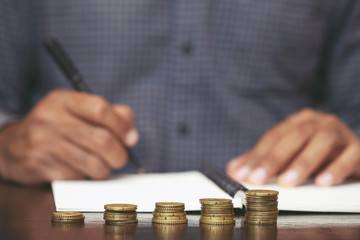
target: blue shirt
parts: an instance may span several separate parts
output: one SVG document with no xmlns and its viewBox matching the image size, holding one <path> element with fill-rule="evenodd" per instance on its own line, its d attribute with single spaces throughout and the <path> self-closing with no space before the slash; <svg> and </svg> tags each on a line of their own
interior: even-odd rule
<svg viewBox="0 0 360 240">
<path fill-rule="evenodd" d="M 195 169 L 206 163 L 224 168 L 229 160 L 252 147 L 264 132 L 288 116 L 306 107 L 319 108 L 336 114 L 356 132 L 360 134 L 360 1 L 344 0 L 190 0 L 173 1 L 163 0 L 61 0 L 3 0 L 0 5 L 0 110 L 3 124 L 14 116 L 22 117 L 48 92 L 56 88 L 71 88 L 42 47 L 41 42 L 47 36 L 57 37 L 64 46 L 94 92 L 106 98 L 109 102 L 127 104 L 133 108 L 137 116 L 136 126 L 140 133 L 140 142 L 134 149 L 148 171 L 173 171 Z"/>
</svg>

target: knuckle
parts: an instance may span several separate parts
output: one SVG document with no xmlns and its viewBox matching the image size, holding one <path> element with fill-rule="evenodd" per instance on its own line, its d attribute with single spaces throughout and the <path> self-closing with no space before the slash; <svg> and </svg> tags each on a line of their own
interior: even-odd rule
<svg viewBox="0 0 360 240">
<path fill-rule="evenodd" d="M 102 148 L 108 148 L 112 146 L 115 140 L 111 133 L 105 130 L 99 130 L 94 139 L 95 140 L 97 145 Z"/>
<path fill-rule="evenodd" d="M 94 118 L 95 117 L 97 119 L 101 118 L 107 115 L 108 112 L 110 107 L 106 100 L 100 97 L 96 96 L 92 96 L 91 104 L 92 108 L 92 113 Z"/>
<path fill-rule="evenodd" d="M 299 112 L 299 114 L 304 116 L 307 117 L 311 117 L 315 115 L 316 113 L 316 111 L 310 108 L 305 108 Z"/>
<path fill-rule="evenodd" d="M 326 114 L 324 117 L 323 121 L 326 125 L 333 126 L 337 124 L 338 124 L 339 120 L 337 116 L 333 114 Z"/>
<path fill-rule="evenodd" d="M 45 97 L 46 100 L 50 100 L 54 101 L 59 100 L 63 100 L 64 98 L 64 94 L 66 94 L 70 91 L 69 90 L 61 89 L 55 89 L 48 93 Z"/>
</svg>

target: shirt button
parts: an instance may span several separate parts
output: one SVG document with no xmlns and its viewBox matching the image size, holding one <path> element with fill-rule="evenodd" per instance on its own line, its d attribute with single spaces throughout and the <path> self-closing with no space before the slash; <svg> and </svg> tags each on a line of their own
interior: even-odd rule
<svg viewBox="0 0 360 240">
<path fill-rule="evenodd" d="M 182 124 L 179 124 L 178 129 L 178 133 L 183 136 L 185 136 L 189 134 L 189 130 L 188 126 L 184 123 L 180 123 Z"/>
<path fill-rule="evenodd" d="M 191 55 L 194 49 L 193 50 L 193 46 L 190 41 L 185 43 L 184 43 L 181 48 L 181 52 L 185 55 Z"/>
</svg>

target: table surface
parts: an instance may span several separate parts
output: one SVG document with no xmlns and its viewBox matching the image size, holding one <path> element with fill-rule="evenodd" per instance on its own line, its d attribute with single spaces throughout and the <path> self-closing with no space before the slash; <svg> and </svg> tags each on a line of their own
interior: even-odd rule
<svg viewBox="0 0 360 240">
<path fill-rule="evenodd" d="M 32 188 L 6 183 L 0 181 L 0 239 L 64 239 L 68 240 L 75 239 L 136 239 L 204 239 L 208 240 L 217 239 L 225 240 L 232 239 L 304 239 L 327 239 L 360 239 L 360 214 L 331 214 L 280 212 L 277 225 L 271 226 L 244 225 L 243 221 L 244 215 L 240 212 L 236 214 L 236 226 L 229 226 L 199 225 L 199 213 L 187 213 L 189 223 L 184 225 L 167 225 L 151 224 L 152 213 L 138 213 L 139 223 L 120 226 L 110 226 L 104 224 L 102 213 L 85 213 L 85 224 L 51 224 L 52 214 L 55 210 L 54 203 L 50 186 Z"/>
</svg>

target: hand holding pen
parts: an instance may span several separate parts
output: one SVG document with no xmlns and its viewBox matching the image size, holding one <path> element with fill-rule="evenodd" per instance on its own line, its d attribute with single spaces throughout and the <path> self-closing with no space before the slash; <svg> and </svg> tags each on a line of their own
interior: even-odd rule
<svg viewBox="0 0 360 240">
<path fill-rule="evenodd" d="M 139 137 L 137 131 L 134 127 L 134 112 L 127 106 L 122 105 L 116 106 L 112 105 L 102 98 L 92 94 L 67 90 L 54 90 L 46 95 L 24 118 L 7 126 L 0 134 L 0 175 L 3 179 L 29 185 L 42 184 L 53 180 L 68 179 L 106 179 L 113 169 L 121 168 L 126 164 L 128 157 L 128 149 L 136 144 Z"/>
</svg>

